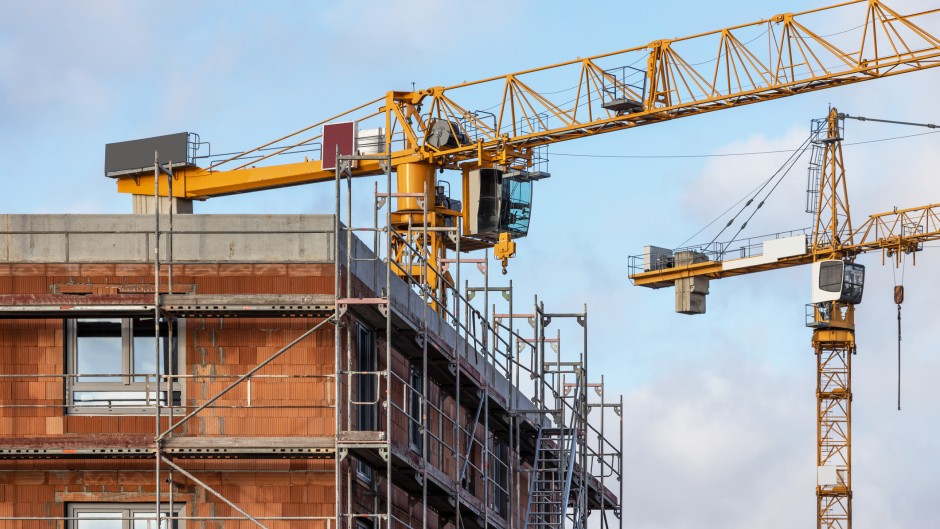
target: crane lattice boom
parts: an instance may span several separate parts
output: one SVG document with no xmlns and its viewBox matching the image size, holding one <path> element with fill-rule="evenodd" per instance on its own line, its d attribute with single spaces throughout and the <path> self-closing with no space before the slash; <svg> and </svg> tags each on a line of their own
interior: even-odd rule
<svg viewBox="0 0 940 529">
<path fill-rule="evenodd" d="M 448 169 L 499 166 L 525 168 L 535 163 L 540 146 L 813 91 L 940 66 L 940 9 L 902 15 L 879 0 L 858 0 L 798 13 L 779 14 L 763 20 L 681 38 L 657 40 L 645 45 L 447 87 L 440 86 L 416 91 L 392 91 L 377 99 L 246 152 L 201 168 L 193 165 L 177 170 L 173 196 L 195 199 L 334 179 L 335 173 L 316 160 L 267 165 L 276 155 L 320 145 L 320 126 L 334 121 L 355 121 L 361 130 L 373 127 L 380 142 L 374 154 L 390 154 L 393 167 L 418 162 Z M 153 194 L 152 174 L 119 177 L 118 188 L 121 192 L 145 195 Z M 381 173 L 379 161 L 363 161 L 353 172 L 354 177 Z M 831 17 L 852 21 L 849 31 L 831 27 Z M 566 78 L 571 89 L 558 92 L 558 82 Z"/>
</svg>

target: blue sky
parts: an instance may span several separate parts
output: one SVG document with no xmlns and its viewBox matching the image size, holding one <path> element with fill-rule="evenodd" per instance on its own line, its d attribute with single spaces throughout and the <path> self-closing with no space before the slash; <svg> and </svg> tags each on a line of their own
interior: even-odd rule
<svg viewBox="0 0 940 529">
<path fill-rule="evenodd" d="M 589 304 L 592 374 L 604 374 L 611 393 L 624 394 L 626 446 L 625 527 L 787 527 L 812 525 L 815 515 L 815 364 L 802 314 L 809 297 L 809 269 L 794 269 L 713 282 L 706 316 L 674 315 L 672 291 L 649 291 L 628 285 L 626 259 L 647 244 L 674 246 L 684 241 L 772 173 L 787 155 L 641 159 L 565 155 L 676 155 L 736 153 L 797 148 L 807 134 L 810 119 L 823 116 L 831 104 L 850 114 L 910 121 L 940 122 L 936 93 L 940 71 L 928 71 L 556 145 L 550 149 L 552 179 L 537 183 L 533 224 L 509 270 L 520 301 L 538 294 L 550 310 L 568 312 Z M 552 1 L 360 1 L 342 2 L 32 2 L 7 5 L 0 26 L 0 212 L 8 213 L 129 213 L 130 203 L 102 173 L 105 143 L 187 130 L 199 133 L 218 152 L 249 148 L 397 89 L 447 85 L 766 18 L 780 12 L 818 8 L 824 2 L 722 2 L 721 9 L 707 2 L 593 2 L 587 7 Z M 855 362 L 855 524 L 858 529 L 940 524 L 938 432 L 933 380 L 940 367 L 933 302 L 938 287 L 935 250 L 928 249 L 906 268 L 904 411 L 895 412 L 896 310 L 890 299 L 895 273 L 874 255 L 859 259 L 869 267 L 866 297 L 858 316 L 859 353 Z M 940 202 L 938 135 L 845 147 L 852 210 L 857 223 L 875 211 Z M 197 213 L 330 213 L 332 189 L 306 186 L 197 203 Z M 805 159 L 794 169 L 748 231 L 752 235 L 805 227 Z M 917 129 L 848 121 L 845 141 L 865 141 L 921 132 Z M 841 32 L 858 24 L 834 18 L 825 29 Z M 931 1 L 903 3 L 912 11 L 932 5 Z"/>
</svg>

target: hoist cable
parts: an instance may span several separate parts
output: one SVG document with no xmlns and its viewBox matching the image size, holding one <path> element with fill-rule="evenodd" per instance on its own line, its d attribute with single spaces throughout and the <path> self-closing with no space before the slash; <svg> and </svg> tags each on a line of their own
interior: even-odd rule
<svg viewBox="0 0 940 529">
<path fill-rule="evenodd" d="M 737 238 L 775 190 L 779 186 L 783 179 L 792 169 L 801 156 L 810 147 L 811 135 L 801 146 L 799 150 L 794 152 L 791 156 L 777 172 L 780 173 L 780 170 L 786 168 L 775 183 L 740 227 L 733 237 L 725 246 L 726 249 Z"/>
<path fill-rule="evenodd" d="M 897 314 L 898 334 L 897 338 L 898 344 L 897 360 L 898 364 L 897 369 L 897 410 L 901 411 L 901 342 L 902 338 L 901 321 L 901 305 L 900 302 L 897 306 Z"/>
<path fill-rule="evenodd" d="M 717 216 L 710 222 L 677 246 L 675 248 L 682 248 L 691 240 L 713 225 L 716 222 L 729 213 L 733 209 L 753 194 L 755 193 L 770 180 L 770 178 L 750 191 L 735 203 L 730 206 L 723 212 Z"/>
<path fill-rule="evenodd" d="M 902 305 L 904 298 L 904 277 L 906 269 L 906 261 L 905 254 L 898 249 L 897 259 L 900 263 L 901 267 L 901 279 L 900 284 L 897 282 L 896 265 L 893 271 L 895 280 L 894 293 L 894 300 L 897 306 L 897 328 L 898 326 L 897 340 L 897 410 L 901 411 L 901 352 L 902 330 Z"/>
<path fill-rule="evenodd" d="M 774 173 L 771 177 L 766 180 L 753 192 L 746 196 L 752 196 L 741 208 L 712 239 L 706 246 L 710 246 L 715 243 L 718 239 L 753 202 L 757 197 L 775 178 L 779 178 L 768 193 L 751 214 L 749 218 L 735 236 L 736 237 L 766 200 L 787 173 L 806 150 L 813 136 L 809 135 L 799 147 L 791 153 L 787 159 Z"/>
</svg>

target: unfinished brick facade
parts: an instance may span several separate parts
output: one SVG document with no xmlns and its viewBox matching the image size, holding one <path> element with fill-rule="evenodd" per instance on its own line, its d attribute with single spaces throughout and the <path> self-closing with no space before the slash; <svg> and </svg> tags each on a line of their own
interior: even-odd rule
<svg viewBox="0 0 940 529">
<path fill-rule="evenodd" d="M 158 287 L 146 245 L 154 239 L 142 229 L 140 216 L 113 216 L 114 230 L 101 234 L 103 221 L 51 218 L 35 220 L 6 217 L 7 242 L 0 256 L 0 527 L 85 529 L 96 517 L 153 519 L 159 482 L 161 511 L 181 527 L 442 528 L 506 529 L 526 526 L 542 416 L 492 364 L 436 313 L 423 323 L 415 317 L 422 300 L 402 283 L 383 303 L 359 302 L 378 295 L 374 272 L 335 266 L 331 239 L 321 220 L 301 218 L 242 231 L 295 246 L 264 261 L 227 221 L 190 216 L 190 249 L 180 248 L 174 267 L 162 266 Z M 585 486 L 592 504 L 615 506 L 616 497 L 593 478 Z M 324 237 L 320 245 L 296 242 L 294 234 L 303 230 Z M 336 270 L 341 270 L 341 288 L 351 285 L 355 298 L 336 296 Z M 95 356 L 85 352 L 107 342 L 114 357 Z M 88 237 L 98 248 L 79 248 L 75 241 Z M 109 245 L 109 237 L 136 237 Z M 56 230 L 29 224 L 58 223 Z"/>
</svg>

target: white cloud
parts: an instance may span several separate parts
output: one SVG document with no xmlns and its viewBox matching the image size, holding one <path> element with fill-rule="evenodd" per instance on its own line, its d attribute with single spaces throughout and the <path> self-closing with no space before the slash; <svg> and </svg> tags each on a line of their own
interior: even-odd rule
<svg viewBox="0 0 940 529">
<path fill-rule="evenodd" d="M 627 394 L 625 417 L 627 433 L 626 463 L 628 478 L 625 495 L 627 527 L 736 527 L 808 525 L 812 519 L 812 469 L 799 463 L 808 459 L 806 450 L 812 450 L 812 424 L 800 412 L 812 410 L 813 393 L 810 381 L 772 370 L 757 357 L 729 351 L 722 353 L 712 352 L 707 359 L 674 367 L 640 390 Z M 803 495 L 797 483 L 804 479 Z"/>
</svg>

